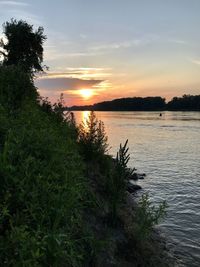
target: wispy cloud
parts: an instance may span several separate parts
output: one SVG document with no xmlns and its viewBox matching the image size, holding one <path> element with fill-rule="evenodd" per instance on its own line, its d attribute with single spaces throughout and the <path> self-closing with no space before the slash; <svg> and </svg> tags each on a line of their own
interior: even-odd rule
<svg viewBox="0 0 200 267">
<path fill-rule="evenodd" d="M 116 42 L 103 43 L 101 42 L 95 43 L 97 42 L 91 43 L 81 43 L 83 42 L 78 43 L 71 40 L 70 37 L 63 37 L 63 33 L 56 33 L 56 35 L 52 34 L 52 38 L 50 42 L 48 40 L 44 51 L 45 57 L 48 61 L 63 60 L 71 58 L 79 59 L 77 58 L 97 57 L 105 55 L 113 51 L 113 50 L 130 48 L 133 47 L 139 47 L 144 46 L 156 41 L 160 38 L 159 36 L 154 34 L 150 34 L 140 38 L 138 38 Z M 88 37 L 84 34 L 80 34 L 80 38 L 84 39 Z M 63 48 L 62 51 L 58 48 L 57 43 Z"/>
<path fill-rule="evenodd" d="M 33 24 L 35 27 L 43 25 L 41 18 L 40 18 L 35 14 L 32 13 L 32 11 L 30 11 L 31 4 L 21 1 L 2 1 L 0 0 L 0 23 L 4 16 L 7 20 L 11 18 L 14 18 L 18 20 L 24 20 L 31 24 Z M 4 22 L 3 20 L 2 23 Z"/>
<path fill-rule="evenodd" d="M 90 47 L 90 50 L 98 51 L 101 50 L 118 49 L 124 48 L 137 47 L 146 45 L 151 43 L 157 40 L 159 40 L 159 36 L 155 35 L 149 35 L 142 38 L 138 38 L 129 40 L 127 40 L 120 42 L 115 42 L 102 44 L 98 45 L 99 44 Z"/>
<path fill-rule="evenodd" d="M 101 44 L 97 44 L 90 47 L 89 48 L 90 51 L 102 51 L 111 50 L 124 49 L 134 47 L 140 47 L 144 46 L 157 42 L 161 42 L 161 43 L 165 42 L 177 44 L 182 45 L 186 45 L 190 44 L 186 41 L 181 39 L 175 39 L 171 38 L 167 39 L 162 37 L 162 36 L 151 34 L 140 38 L 134 39 L 122 41 L 123 42 L 114 42 Z"/>
<path fill-rule="evenodd" d="M 60 72 L 59 70 L 57 71 L 49 72 L 41 75 L 39 78 L 57 78 L 66 77 L 84 79 L 84 80 L 91 79 L 97 79 L 101 78 L 105 79 L 107 77 L 112 75 L 111 70 L 113 69 L 109 68 L 93 68 L 83 67 L 77 68 L 76 68 L 71 67 L 63 69 L 62 67 Z"/>
<path fill-rule="evenodd" d="M 16 1 L 0 1 L 0 3 L 1 7 L 2 5 L 7 6 L 5 5 L 10 6 L 14 7 L 12 6 L 18 6 L 23 7 L 30 6 L 30 4 L 24 2 Z"/>
<path fill-rule="evenodd" d="M 105 91 L 113 87 L 112 86 L 112 85 L 110 81 L 106 80 L 102 81 L 102 82 L 97 84 L 92 87 L 99 92 L 101 91 Z"/>
<path fill-rule="evenodd" d="M 131 41 L 127 41 L 116 43 L 112 43 L 97 45 L 90 48 L 92 50 L 96 51 L 110 49 L 114 49 L 127 48 L 133 46 L 137 46 L 142 42 L 139 40 L 133 40 Z"/>
<path fill-rule="evenodd" d="M 87 57 L 92 57 L 97 55 L 98 54 L 94 52 L 84 51 L 71 52 L 67 53 L 63 52 L 62 53 L 55 48 L 55 50 L 53 47 L 49 49 L 46 49 L 44 52 L 45 58 L 47 58 L 49 60 L 57 60 L 61 59 L 63 60 L 68 58 L 72 58 Z M 100 54 L 99 52 L 98 55 Z"/>
<path fill-rule="evenodd" d="M 36 27 L 43 25 L 43 23 L 42 23 L 40 18 L 38 16 L 31 13 L 25 10 L 19 9 L 15 8 L 17 9 L 10 9 L 6 11 L 8 16 L 8 17 L 12 18 L 13 17 L 18 20 L 23 20 L 27 21 L 27 22 L 32 24 Z"/>
<path fill-rule="evenodd" d="M 179 39 L 170 39 L 166 40 L 170 43 L 173 43 L 181 45 L 186 45 L 189 43 L 187 41 Z"/>
<path fill-rule="evenodd" d="M 193 63 L 193 64 L 200 65 L 200 59 L 189 59 L 189 61 Z"/>
</svg>

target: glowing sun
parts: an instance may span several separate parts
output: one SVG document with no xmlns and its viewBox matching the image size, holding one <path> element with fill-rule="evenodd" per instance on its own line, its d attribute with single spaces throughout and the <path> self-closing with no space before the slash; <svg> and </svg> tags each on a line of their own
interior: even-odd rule
<svg viewBox="0 0 200 267">
<path fill-rule="evenodd" d="M 85 99 L 88 99 L 92 97 L 93 95 L 93 91 L 90 89 L 82 89 L 79 91 L 81 96 Z"/>
</svg>

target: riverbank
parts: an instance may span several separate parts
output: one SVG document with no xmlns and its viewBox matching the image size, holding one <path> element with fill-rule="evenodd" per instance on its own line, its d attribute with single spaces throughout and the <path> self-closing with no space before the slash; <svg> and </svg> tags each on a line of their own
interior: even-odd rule
<svg viewBox="0 0 200 267">
<path fill-rule="evenodd" d="M 158 228 L 154 227 L 148 237 L 140 243 L 141 245 L 141 251 L 138 253 L 143 253 L 143 249 L 145 251 L 144 254 L 146 260 L 144 260 L 144 266 L 158 266 L 170 266 L 168 267 L 177 266 L 181 266 L 175 256 L 173 252 L 168 246 L 168 242 L 167 237 L 163 235 L 163 234 Z M 137 192 L 131 194 L 127 192 L 127 196 L 125 205 L 121 212 L 120 216 L 124 222 L 125 228 L 127 232 L 128 236 L 129 236 L 135 240 L 135 229 L 134 223 L 135 219 L 135 210 L 137 210 L 138 201 Z M 142 267 L 143 263 L 140 263 Z M 131 250 L 134 251 L 134 248 Z M 137 239 L 136 241 L 135 243 L 137 243 Z"/>
<path fill-rule="evenodd" d="M 95 214 L 87 214 L 87 220 L 90 224 L 90 228 L 94 231 L 96 237 L 95 238 L 99 240 L 104 239 L 104 247 L 95 259 L 94 266 L 103 267 L 107 266 L 108 267 L 114 266 L 119 267 L 131 266 L 156 267 L 156 266 L 171 267 L 179 266 L 179 265 L 171 250 L 167 247 L 167 240 L 162 236 L 160 232 L 154 229 L 144 217 L 136 218 L 141 207 L 136 200 L 137 192 L 142 187 L 133 186 L 131 193 L 128 187 L 127 189 L 123 203 L 118 210 L 116 215 L 117 219 L 114 225 L 110 220 L 108 198 L 102 191 L 99 183 L 103 178 L 97 162 L 88 165 L 88 170 L 87 174 L 92 182 L 91 188 L 97 198 L 101 203 L 100 209 L 95 210 Z M 142 233 L 142 225 L 148 228 L 147 233 L 148 234 Z M 134 171 L 134 177 L 144 177 L 144 175 L 137 175 Z M 146 220 L 146 222 L 139 221 L 141 219 Z M 150 208 L 145 205 L 144 209 Z"/>
<path fill-rule="evenodd" d="M 95 230 L 98 238 L 107 236 L 107 244 L 103 250 L 101 251 L 96 259 L 94 266 L 103 267 L 110 267 L 114 266 L 119 267 L 139 266 L 148 267 L 150 266 L 155 267 L 176 267 L 181 266 L 167 245 L 167 240 L 163 237 L 159 231 L 152 229 L 152 231 L 148 237 L 141 240 L 139 240 L 135 230 L 136 230 L 137 226 L 134 222 L 135 212 L 137 205 L 134 199 L 133 195 L 127 192 L 127 196 L 126 201 L 123 206 L 119 211 L 118 217 L 119 219 L 118 224 L 114 227 L 108 224 L 98 216 L 95 218 L 93 218 L 91 225 Z"/>
</svg>

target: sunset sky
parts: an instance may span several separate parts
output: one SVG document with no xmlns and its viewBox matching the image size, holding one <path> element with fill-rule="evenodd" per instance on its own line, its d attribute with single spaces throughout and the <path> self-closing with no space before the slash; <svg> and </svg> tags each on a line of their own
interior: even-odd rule
<svg viewBox="0 0 200 267">
<path fill-rule="evenodd" d="M 42 96 L 48 96 L 50 100 L 56 101 L 63 92 L 66 106 L 90 104 L 121 97 L 144 96 L 161 96 L 169 99 L 174 96 L 180 96 L 184 94 L 200 94 L 200 0 L 194 0 L 61 0 L 53 1 L 49 0 L 5 1 L 0 1 L 0 25 L 12 18 L 25 20 L 36 27 L 43 26 L 48 39 L 44 46 L 44 62 L 50 69 L 46 74 L 36 80 L 36 84 Z"/>
</svg>

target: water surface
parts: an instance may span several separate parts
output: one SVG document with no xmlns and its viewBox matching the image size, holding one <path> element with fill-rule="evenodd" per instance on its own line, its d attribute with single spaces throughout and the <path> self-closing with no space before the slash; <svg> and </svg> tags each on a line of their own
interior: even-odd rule
<svg viewBox="0 0 200 267">
<path fill-rule="evenodd" d="M 177 257 L 182 260 L 183 266 L 200 267 L 200 166 L 200 112 L 163 112 L 161 117 L 159 112 L 96 112 L 97 117 L 105 123 L 106 130 L 111 148 L 110 153 L 115 156 L 120 143 L 124 143 L 128 138 L 131 157 L 129 165 L 137 168 L 138 172 L 146 173 L 147 177 L 140 183 L 144 190 L 148 192 L 153 202 L 157 203 L 165 199 L 169 205 L 168 209 L 168 213 L 165 219 L 159 227 L 168 238 Z M 74 112 L 78 122 L 82 120 L 89 114 L 86 112 Z"/>
</svg>

